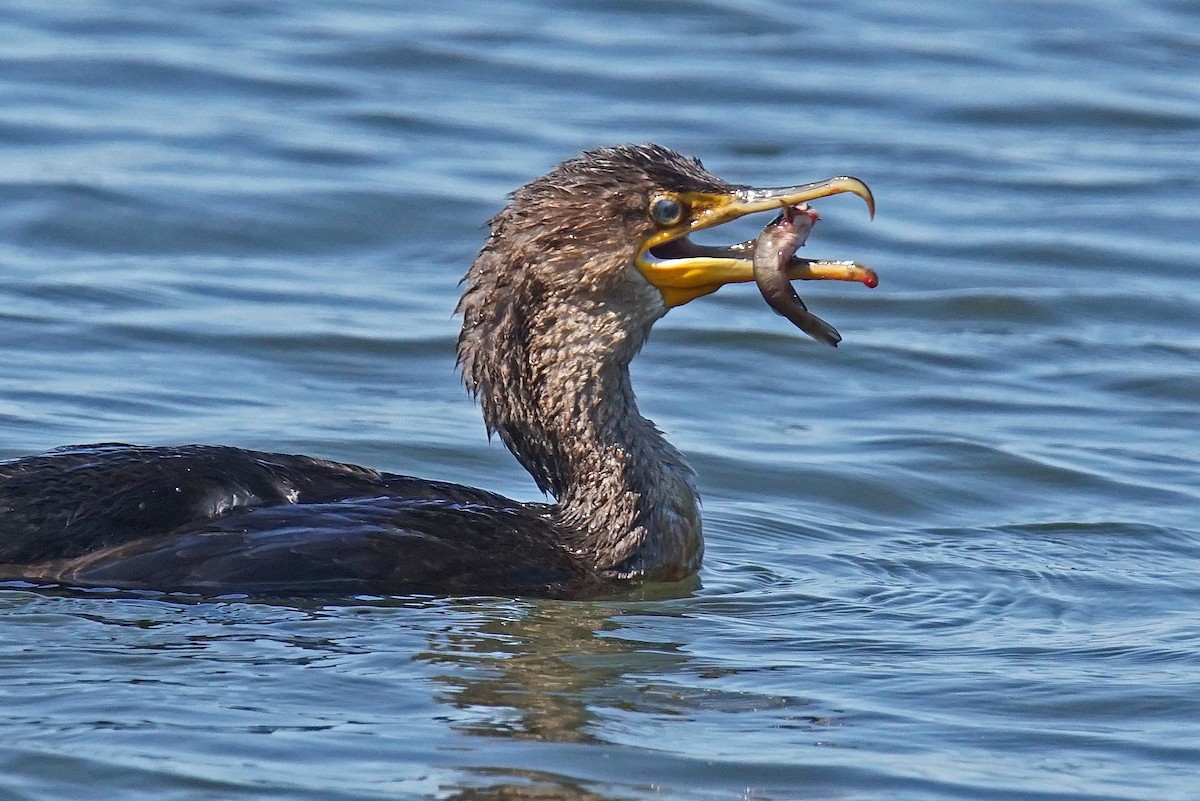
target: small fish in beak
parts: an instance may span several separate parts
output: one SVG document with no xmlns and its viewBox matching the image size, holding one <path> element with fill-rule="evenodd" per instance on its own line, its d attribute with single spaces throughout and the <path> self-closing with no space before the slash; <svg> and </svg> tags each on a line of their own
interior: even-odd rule
<svg viewBox="0 0 1200 801">
<path fill-rule="evenodd" d="M 810 312 L 793 288 L 788 276 L 788 266 L 797 249 L 803 245 L 820 215 L 803 202 L 796 206 L 788 207 L 766 226 L 757 239 L 753 260 L 754 279 L 764 299 L 777 312 L 813 338 L 835 347 L 842 337 L 832 326 Z"/>
</svg>

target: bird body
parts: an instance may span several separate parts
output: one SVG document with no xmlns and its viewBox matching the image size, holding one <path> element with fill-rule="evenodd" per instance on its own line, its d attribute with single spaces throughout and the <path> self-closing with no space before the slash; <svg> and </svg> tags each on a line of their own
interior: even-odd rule
<svg viewBox="0 0 1200 801">
<path fill-rule="evenodd" d="M 488 592 L 509 595 L 584 595 L 603 584 L 583 560 L 557 544 L 558 531 L 545 504 L 524 504 L 472 487 L 393 474 L 302 456 L 267 453 L 222 446 L 148 447 L 106 444 L 61 449 L 0 464 L 0 578 L 81 586 L 182 591 L 209 595 L 222 593 L 330 595 Z"/>
<path fill-rule="evenodd" d="M 725 184 L 691 160 L 655 145 L 591 150 L 522 187 L 491 223 L 491 235 L 464 280 L 457 359 L 468 389 L 479 401 L 488 431 L 496 434 L 555 503 L 525 504 L 482 490 L 306 457 L 215 446 L 152 447 L 106 444 L 71 447 L 0 463 L 0 580 L 216 594 L 486 594 L 583 597 L 631 580 L 679 580 L 696 572 L 704 552 L 699 506 L 692 471 L 654 425 L 639 414 L 627 367 L 666 310 L 735 281 L 754 280 L 748 242 L 726 248 L 693 245 L 686 234 L 755 211 L 774 209 L 847 190 L 872 202 L 866 186 L 849 177 L 771 191 Z M 793 277 L 850 277 L 853 270 L 793 258 Z"/>
</svg>

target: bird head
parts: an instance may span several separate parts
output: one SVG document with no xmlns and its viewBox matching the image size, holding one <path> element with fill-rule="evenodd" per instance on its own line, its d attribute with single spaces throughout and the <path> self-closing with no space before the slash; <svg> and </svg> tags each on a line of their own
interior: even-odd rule
<svg viewBox="0 0 1200 801">
<path fill-rule="evenodd" d="M 700 162 L 654 144 L 597 148 L 560 164 L 554 170 L 515 191 L 508 207 L 493 219 L 490 246 L 501 247 L 535 269 L 538 264 L 571 267 L 542 276 L 561 291 L 611 290 L 611 282 L 631 266 L 660 293 L 664 308 L 679 306 L 731 283 L 752 281 L 754 240 L 723 246 L 698 245 L 689 236 L 757 211 L 779 211 L 813 199 L 849 192 L 865 199 L 873 217 L 875 200 L 862 180 L 844 176 L 795 186 L 762 188 L 727 183 L 704 169 Z M 874 273 L 852 262 L 813 262 L 798 259 L 790 270 L 791 278 L 829 278 L 873 283 Z M 518 238 L 521 253 L 511 253 Z"/>
<path fill-rule="evenodd" d="M 697 245 L 690 235 L 755 212 L 785 209 L 814 199 L 845 192 L 856 194 L 874 208 L 870 191 L 858 178 L 842 177 L 782 188 L 757 188 L 725 182 L 704 169 L 700 162 L 656 144 L 599 148 L 570 159 L 513 192 L 509 203 L 490 222 L 492 234 L 464 279 L 465 289 L 457 309 L 464 317 L 457 351 L 466 384 L 477 394 L 498 399 L 532 397 L 548 386 L 558 391 L 569 379 L 611 367 L 622 368 L 638 352 L 653 323 L 669 309 L 710 293 L 729 283 L 752 281 L 755 239 L 726 246 Z M 787 267 L 790 278 L 831 278 L 866 281 L 875 274 L 851 262 L 815 262 L 794 259 Z"/>
</svg>

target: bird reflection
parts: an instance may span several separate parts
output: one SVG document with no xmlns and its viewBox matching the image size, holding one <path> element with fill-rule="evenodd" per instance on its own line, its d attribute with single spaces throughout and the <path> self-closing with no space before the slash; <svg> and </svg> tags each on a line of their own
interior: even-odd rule
<svg viewBox="0 0 1200 801">
<path fill-rule="evenodd" d="M 607 801 L 611 796 L 601 795 L 583 788 L 578 781 L 544 771 L 509 769 L 485 769 L 472 772 L 485 781 L 492 776 L 506 780 L 482 785 L 462 788 L 445 797 L 450 801 Z"/>
<path fill-rule="evenodd" d="M 596 742 L 594 727 L 597 708 L 630 708 L 636 705 L 625 677 L 631 670 L 673 673 L 689 661 L 676 642 L 649 643 L 630 639 L 615 618 L 632 610 L 616 605 L 565 605 L 554 601 L 508 608 L 508 614 L 490 616 L 471 629 L 442 632 L 432 637 L 429 651 L 416 657 L 428 662 L 455 666 L 437 678 L 444 689 L 438 698 L 453 707 L 452 727 L 465 734 L 568 743 Z"/>
</svg>

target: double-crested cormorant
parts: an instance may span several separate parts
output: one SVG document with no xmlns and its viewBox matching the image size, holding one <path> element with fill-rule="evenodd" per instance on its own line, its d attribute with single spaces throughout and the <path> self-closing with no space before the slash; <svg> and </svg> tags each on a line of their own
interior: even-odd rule
<svg viewBox="0 0 1200 801">
<path fill-rule="evenodd" d="M 508 205 L 491 220 L 491 235 L 464 280 L 457 357 L 466 385 L 482 406 L 484 420 L 556 503 L 523 504 L 485 491 L 306 457 L 213 446 L 148 447 L 112 444 L 71 447 L 0 463 L 0 579 L 90 587 L 255 595 L 425 593 L 584 596 L 629 579 L 678 580 L 697 571 L 704 547 L 693 474 L 681 456 L 637 410 L 628 368 L 656 320 L 675 307 L 733 282 L 753 281 L 754 240 L 727 247 L 697 246 L 687 235 L 757 211 L 786 209 L 815 198 L 849 191 L 874 204 L 868 188 L 856 179 L 843 177 L 788 188 L 760 189 L 727 184 L 691 160 L 657 145 L 603 148 L 583 153 L 515 191 Z M 790 258 L 789 277 L 873 281 L 870 271 L 851 262 L 824 262 Z"/>
</svg>

